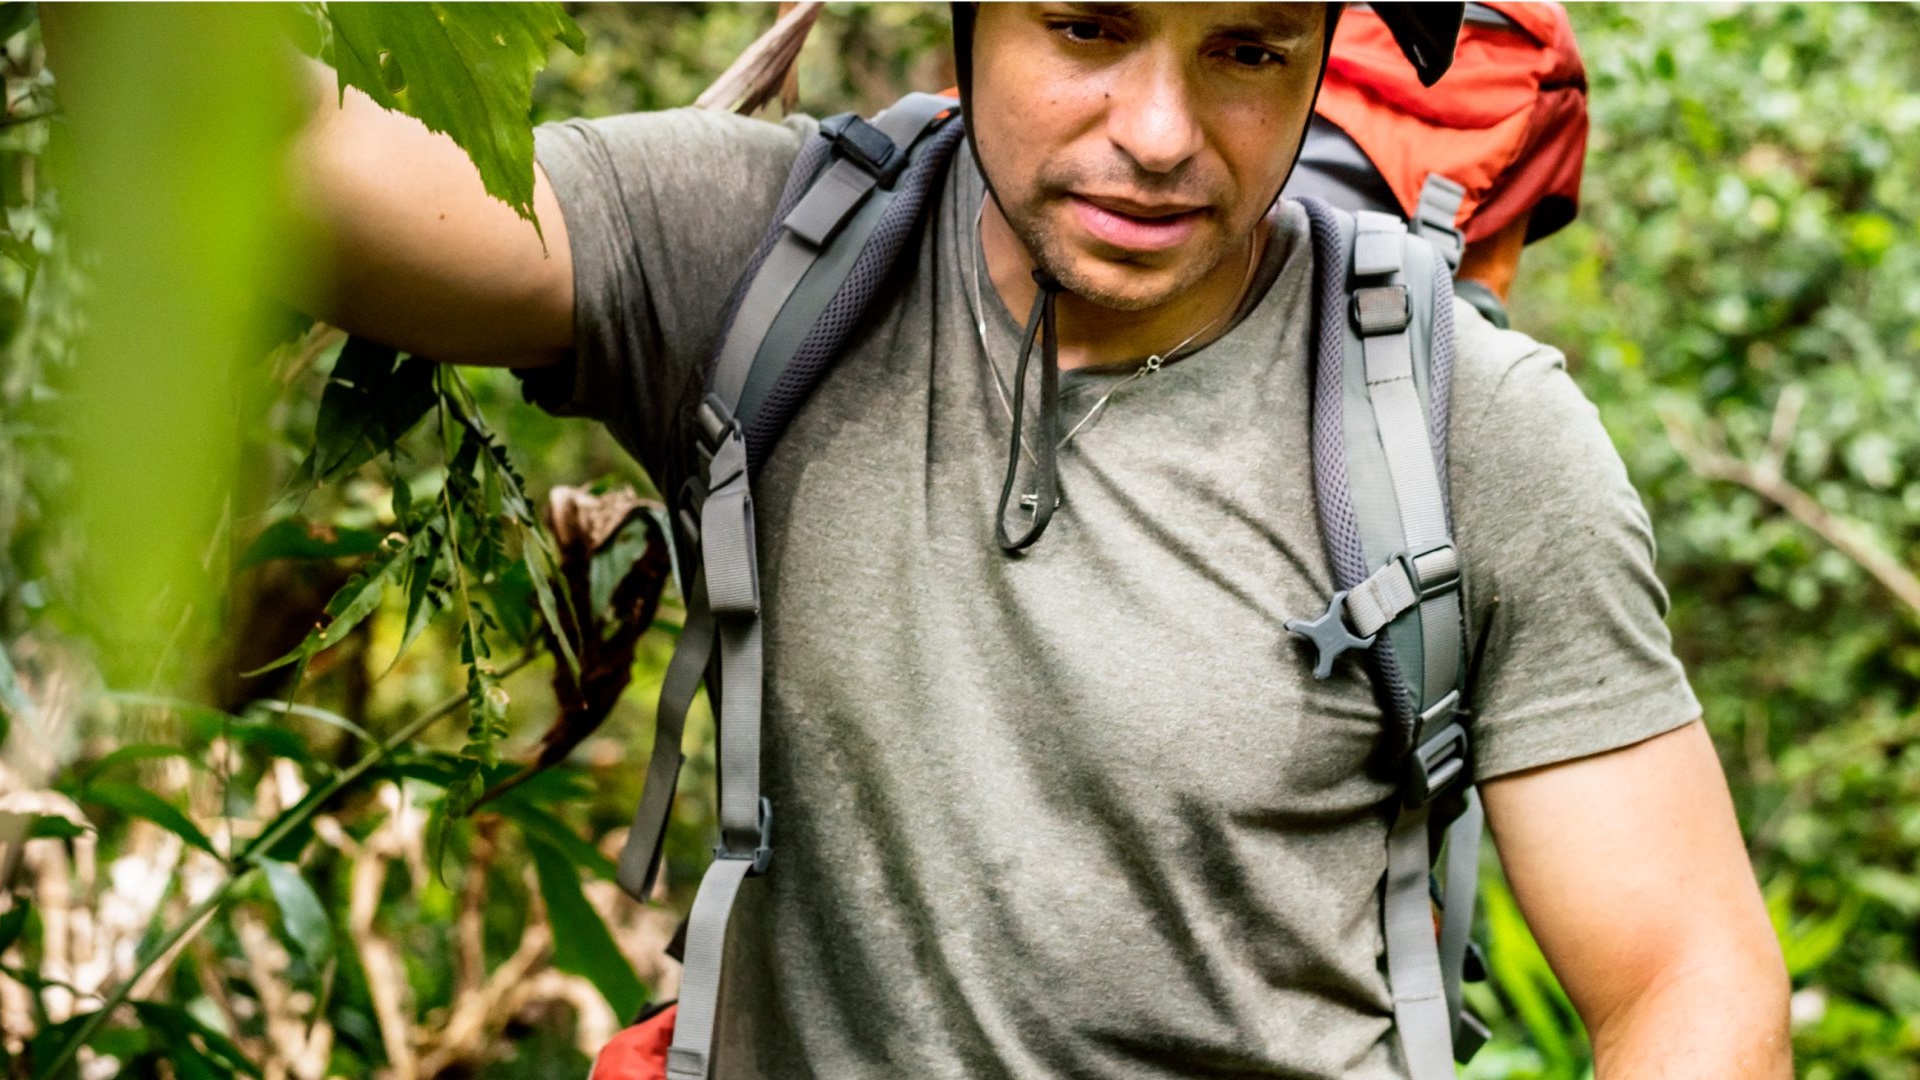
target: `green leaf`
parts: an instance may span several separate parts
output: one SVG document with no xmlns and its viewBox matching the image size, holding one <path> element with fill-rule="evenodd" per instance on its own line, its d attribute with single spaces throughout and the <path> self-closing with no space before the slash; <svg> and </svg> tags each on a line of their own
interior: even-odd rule
<svg viewBox="0 0 1920 1080">
<path fill-rule="evenodd" d="M 349 631 L 377 608 L 388 585 L 395 583 L 409 553 L 413 551 L 418 542 L 417 537 L 403 544 L 392 547 L 377 555 L 340 589 L 329 602 L 326 612 L 326 621 L 309 632 L 304 640 L 289 652 L 263 666 L 242 674 L 251 677 L 296 662 L 303 665 L 313 656 L 343 639 Z"/>
<path fill-rule="evenodd" d="M 522 527 L 525 538 L 522 561 L 529 573 L 539 608 L 549 627 L 569 670 L 577 681 L 580 676 L 580 665 L 567 633 L 568 624 L 559 620 L 558 607 L 549 572 L 548 561 L 553 555 L 542 534 L 534 527 Z M 576 618 L 573 625 L 587 624 L 587 620 Z"/>
<path fill-rule="evenodd" d="M 86 834 L 90 830 L 85 826 L 74 822 L 63 816 L 50 814 L 30 815 L 30 820 L 24 833 L 24 839 L 43 839 L 48 838 L 73 839 Z"/>
<path fill-rule="evenodd" d="M 320 966 L 332 952 L 331 924 L 320 900 L 297 866 L 292 863 L 264 857 L 257 862 L 263 868 L 268 885 L 280 910 L 283 927 L 311 964 Z"/>
<path fill-rule="evenodd" d="M 212 854 L 217 854 L 210 840 L 182 811 L 158 795 L 137 785 L 118 781 L 96 781 L 86 786 L 80 793 L 81 801 L 96 804 L 130 816 L 145 819 L 179 836 L 189 844 Z"/>
<path fill-rule="evenodd" d="M 587 978 L 600 992 L 618 1016 L 631 1016 L 645 1003 L 646 993 L 630 964 L 626 961 L 601 917 L 584 896 L 577 871 L 571 863 L 554 848 L 529 835 L 528 846 L 535 865 L 539 886 L 554 936 L 554 967 Z"/>
<path fill-rule="evenodd" d="M 432 620 L 444 604 L 439 590 L 434 588 L 434 577 L 444 563 L 444 549 L 437 543 L 421 545 L 429 549 L 410 558 L 407 568 L 407 585 L 408 603 L 403 637 L 386 671 L 390 672 Z M 435 530 L 432 538 L 438 541 L 440 534 Z"/>
<path fill-rule="evenodd" d="M 1782 939 L 1783 956 L 1789 975 L 1796 979 L 1818 968 L 1846 942 L 1864 906 L 1863 896 L 1852 892 L 1841 904 L 1838 910 L 1824 917 L 1810 917 L 1795 924 Z"/>
<path fill-rule="evenodd" d="M 261 532 L 236 563 L 236 570 L 245 569 L 263 562 L 280 559 L 325 559 L 367 555 L 379 549 L 380 535 L 370 530 L 319 525 L 294 516 L 277 521 Z"/>
<path fill-rule="evenodd" d="M 4 953 L 23 933 L 31 906 L 31 900 L 24 895 L 14 894 L 11 899 L 11 905 L 6 912 L 0 915 L 0 953 Z"/>
<path fill-rule="evenodd" d="M 207 764 L 183 747 L 163 744 L 135 743 L 114 750 L 79 770 L 77 774 L 77 787 L 84 788 L 96 777 L 128 764 L 143 761 L 170 758 L 184 759 L 193 768 L 208 769 Z"/>
<path fill-rule="evenodd" d="M 37 4 L 25 2 L 9 2 L 0 5 L 0 41 L 8 38 L 31 25 L 37 17 Z"/>
<path fill-rule="evenodd" d="M 164 1037 L 161 1041 L 168 1051 L 185 1050 L 204 1057 L 217 1071 L 211 1075 L 241 1074 L 254 1077 L 261 1076 L 261 1070 L 225 1035 L 211 1028 L 183 1008 L 154 1001 L 136 1001 L 131 1003 L 140 1021 Z"/>
<path fill-rule="evenodd" d="M 345 732 L 364 742 L 371 744 L 379 741 L 368 731 L 339 714 L 306 704 L 291 704 L 275 700 L 259 700 L 251 703 L 250 707 L 314 720 Z"/>
<path fill-rule="evenodd" d="M 566 824 L 550 813 L 520 798 L 521 791 L 516 789 L 494 803 L 502 815 L 520 825 L 530 843 L 537 842 L 546 844 L 575 867 L 589 872 L 603 880 L 617 881 L 616 864 L 591 844 L 577 836 Z"/>
<path fill-rule="evenodd" d="M 503 201 L 538 228 L 533 209 L 533 141 L 529 118 L 533 77 L 545 65 L 552 42 L 559 41 L 577 53 L 584 51 L 584 36 L 559 3 L 392 4 L 354 2 L 326 5 L 334 34 L 327 58 L 336 67 L 341 93 L 351 84 L 383 106 L 419 118 L 429 129 L 449 135 L 472 159 L 489 194 Z"/>
<path fill-rule="evenodd" d="M 346 341 L 328 379 L 316 420 L 313 449 L 301 470 L 313 483 L 326 483 L 340 478 L 391 447 L 417 424 L 435 402 L 433 362 L 400 360 L 394 348 L 355 337 Z"/>
</svg>

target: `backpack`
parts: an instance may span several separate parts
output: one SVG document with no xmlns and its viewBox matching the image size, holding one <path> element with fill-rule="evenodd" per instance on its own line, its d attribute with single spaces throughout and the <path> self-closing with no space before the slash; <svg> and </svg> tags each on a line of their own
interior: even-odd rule
<svg viewBox="0 0 1920 1080">
<path fill-rule="evenodd" d="M 1515 239 L 1529 244 L 1564 228 L 1576 215 L 1588 127 L 1586 76 L 1568 16 L 1558 3 L 1496 1 L 1466 4 L 1453 64 L 1439 84 L 1427 86 L 1407 64 L 1388 24 L 1374 11 L 1352 4 L 1338 25 L 1305 145 L 1284 193 L 1292 197 L 1315 196 L 1347 209 L 1368 209 L 1398 215 L 1417 233 L 1434 243 L 1457 270 L 1465 247 L 1516 227 L 1525 231 Z M 1462 275 L 1455 291 L 1497 326 L 1507 326 L 1506 305 L 1486 284 Z"/>
<path fill-rule="evenodd" d="M 1413 1080 L 1442 1080 L 1484 1043 L 1487 1029 L 1461 1006 L 1461 980 L 1484 976 L 1470 938 L 1482 816 L 1472 784 L 1466 681 L 1464 573 L 1452 536 L 1446 482 L 1447 411 L 1453 366 L 1452 283 L 1444 255 L 1391 214 L 1346 211 L 1306 198 L 1315 264 L 1312 426 L 1313 473 L 1322 532 L 1338 586 L 1324 610 L 1286 624 L 1316 650 L 1315 677 L 1325 678 L 1346 650 L 1365 650 L 1400 779 L 1382 894 L 1382 913 L 1397 1038 Z M 726 330 L 709 369 L 694 425 L 699 467 L 672 498 L 680 581 L 689 611 L 663 683 L 643 795 L 619 861 L 619 883 L 638 900 L 653 890 L 678 773 L 685 716 L 704 677 L 718 728 L 719 842 L 676 946 L 684 965 L 679 1001 L 652 1006 L 596 1058 L 593 1080 L 706 1080 L 710 1075 L 722 956 L 735 897 L 753 878 L 772 872 L 775 809 L 760 793 L 762 667 L 759 578 L 751 486 L 758 469 L 871 304 L 884 302 L 887 273 L 919 226 L 963 137 L 956 98 L 913 93 L 869 121 L 848 113 L 825 120 L 797 155 L 773 221 L 730 299 Z"/>
</svg>

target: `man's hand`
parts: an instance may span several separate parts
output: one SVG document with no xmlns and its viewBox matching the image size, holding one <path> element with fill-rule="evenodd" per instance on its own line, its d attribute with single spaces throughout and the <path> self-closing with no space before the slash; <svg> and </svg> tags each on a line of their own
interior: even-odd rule
<svg viewBox="0 0 1920 1080">
<path fill-rule="evenodd" d="M 1619 750 L 1492 780 L 1482 788 L 1490 826 L 1521 910 L 1592 1036 L 1598 1080 L 1791 1080 L 1788 1022 L 1789 979 L 1736 823 L 1722 770 L 1702 724 L 1697 723 Z"/>
</svg>

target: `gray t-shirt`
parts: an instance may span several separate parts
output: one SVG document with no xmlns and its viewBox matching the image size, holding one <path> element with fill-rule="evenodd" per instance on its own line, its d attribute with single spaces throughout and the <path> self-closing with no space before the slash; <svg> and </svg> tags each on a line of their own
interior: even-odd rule
<svg viewBox="0 0 1920 1080">
<path fill-rule="evenodd" d="M 964 150 L 901 270 L 892 304 L 868 322 L 792 425 L 754 486 L 766 596 L 766 790 L 776 812 L 774 871 L 743 889 L 723 1000 L 719 1078 L 945 1078 L 1402 1077 L 1383 968 L 1379 898 L 1392 783 L 1376 762 L 1383 722 L 1362 666 L 1350 656 L 1322 683 L 1284 621 L 1320 611 L 1333 587 L 1313 505 L 1306 396 L 1311 258 L 1303 212 L 1282 203 L 1253 300 L 1232 330 L 1204 349 L 1123 387 L 1061 455 L 1064 502 L 1045 537 L 1025 557 L 1006 557 L 993 538 L 1010 422 L 988 370 L 1010 380 L 1021 328 L 988 285 L 975 308 L 981 181 Z M 1596 415 L 1551 350 L 1458 306 L 1450 481 L 1477 640 L 1488 627 L 1475 701 L 1479 779 L 1621 747 L 1689 722 L 1700 710 L 1670 649 L 1647 517 Z M 809 120 L 778 124 L 686 110 L 542 126 L 536 144 L 566 217 L 577 284 L 575 360 L 530 377 L 529 393 L 557 412 L 600 418 L 665 488 L 683 465 L 677 417 L 718 337 L 727 296 L 767 223 Z M 1071 372 L 1062 413 L 1070 426 L 1123 376 Z"/>
</svg>

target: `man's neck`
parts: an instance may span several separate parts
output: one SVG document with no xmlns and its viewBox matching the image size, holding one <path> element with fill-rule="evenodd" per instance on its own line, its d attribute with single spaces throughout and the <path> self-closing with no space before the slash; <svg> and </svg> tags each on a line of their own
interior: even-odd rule
<svg viewBox="0 0 1920 1080">
<path fill-rule="evenodd" d="M 1204 278 L 1171 300 L 1151 308 L 1128 312 L 1099 305 L 1064 290 L 1055 301 L 1061 370 L 1122 363 L 1155 354 L 1164 356 L 1183 346 L 1189 349 L 1203 345 L 1230 328 L 1232 312 L 1241 302 L 1264 239 L 1258 229 Z M 992 285 L 1009 311 L 1019 314 L 1030 311 L 1038 288 L 1031 275 L 1037 264 L 1002 215 L 996 201 L 988 197 L 982 209 L 980 229 L 987 273 Z"/>
</svg>

